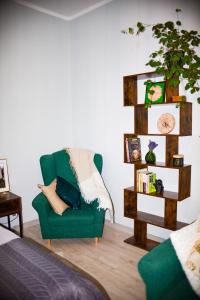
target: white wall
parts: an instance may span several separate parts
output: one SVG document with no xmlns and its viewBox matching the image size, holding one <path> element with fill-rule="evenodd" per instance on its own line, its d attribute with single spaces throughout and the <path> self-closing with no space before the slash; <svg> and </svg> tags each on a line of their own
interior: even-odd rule
<svg viewBox="0 0 200 300">
<path fill-rule="evenodd" d="M 82 17 L 75 20 L 71 23 L 72 61 L 72 91 L 73 113 L 73 127 L 74 145 L 92 149 L 103 154 L 104 160 L 104 169 L 103 173 L 105 181 L 111 193 L 115 208 L 117 222 L 125 225 L 132 226 L 133 222 L 123 216 L 124 212 L 123 205 L 123 188 L 133 185 L 133 166 L 123 164 L 123 132 L 133 132 L 133 108 L 123 108 L 123 76 L 150 70 L 145 65 L 149 54 L 157 47 L 156 42 L 152 39 L 150 31 L 139 37 L 133 37 L 125 36 L 120 33 L 121 29 L 129 27 L 139 21 L 152 24 L 175 18 L 175 8 L 180 7 L 183 11 L 183 22 L 186 28 L 199 29 L 200 22 L 199 15 L 199 4 L 195 1 L 144 1 L 117 0 Z M 194 97 L 190 97 L 193 101 L 193 137 L 180 138 L 180 147 L 179 152 L 185 154 L 185 162 L 192 163 L 192 184 L 191 197 L 179 204 L 178 209 L 178 217 L 180 221 L 191 222 L 200 212 L 199 190 L 198 186 L 199 182 L 198 178 L 200 163 L 199 159 L 200 139 L 199 117 L 200 107 L 196 102 Z M 139 209 L 159 215 L 163 215 L 164 204 L 162 199 L 139 196 Z M 150 226 L 149 232 L 166 238 L 170 232 Z M 164 139 L 159 139 L 159 146 L 156 150 L 159 157 L 164 157 Z M 148 137 L 144 142 L 147 151 Z M 164 180 L 168 183 L 170 174 Z M 173 189 L 174 182 L 170 181 Z"/>
<path fill-rule="evenodd" d="M 37 183 L 42 182 L 41 174 L 39 164 L 39 158 L 42 154 L 49 153 L 60 149 L 72 143 L 72 129 L 70 83 L 70 51 L 69 28 L 68 23 L 59 19 L 45 15 L 17 4 L 11 1 L 1 1 L 0 8 L 0 157 L 6 157 L 8 160 L 8 166 L 11 190 L 15 193 L 22 196 L 24 222 L 38 217 L 31 205 L 32 200 L 38 192 Z"/>
</svg>

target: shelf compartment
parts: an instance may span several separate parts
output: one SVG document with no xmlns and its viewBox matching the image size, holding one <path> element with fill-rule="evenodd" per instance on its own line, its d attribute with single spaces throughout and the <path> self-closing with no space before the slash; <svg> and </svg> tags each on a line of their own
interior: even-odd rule
<svg viewBox="0 0 200 300">
<path fill-rule="evenodd" d="M 148 133 L 148 110 L 149 109 L 145 108 L 145 104 L 136 104 L 134 107 L 134 115 L 135 133 L 133 134 L 139 135 L 160 136 L 164 136 L 168 137 L 173 136 L 177 137 L 180 136 L 188 136 L 192 135 L 192 103 L 190 102 L 185 102 L 180 106 L 179 111 L 179 133 L 177 134 L 170 133 L 168 134 L 152 133 Z M 161 105 L 161 106 L 165 105 L 174 104 L 176 105 L 178 103 L 165 103 L 167 102 L 160 104 L 154 104 L 154 106 L 157 105 Z"/>
<path fill-rule="evenodd" d="M 133 215 L 132 219 L 152 225 L 162 228 L 168 229 L 171 230 L 177 230 L 182 228 L 189 224 L 186 223 L 177 221 L 176 220 L 176 224 L 172 225 L 167 225 L 167 222 L 166 222 L 164 217 L 162 217 L 155 215 L 139 211 L 138 211 Z"/>
<path fill-rule="evenodd" d="M 159 194 L 155 192 L 156 193 L 152 193 L 146 194 L 148 193 L 138 192 L 133 186 L 125 189 L 131 191 L 134 193 L 142 194 L 148 196 L 163 198 L 165 198 L 177 201 L 181 201 L 184 199 L 179 199 L 179 197 L 178 193 L 170 191 L 164 191 L 163 193 L 159 193 Z"/>
<path fill-rule="evenodd" d="M 138 91 L 137 82 L 139 80 L 151 79 L 155 78 L 163 76 L 161 75 L 163 74 L 158 74 L 154 71 L 150 71 L 152 72 L 148 72 L 131 75 L 125 76 L 123 77 L 124 97 L 124 106 L 133 106 L 138 103 L 138 96 L 137 89 Z M 168 80 L 166 80 L 166 102 L 168 103 L 172 103 L 172 96 L 175 95 L 179 95 L 179 88 L 178 86 L 174 88 L 169 85 Z"/>
<path fill-rule="evenodd" d="M 123 86 L 124 102 L 124 106 L 133 106 L 137 104 L 138 100 L 138 94 L 137 89 L 138 91 L 137 84 L 137 80 L 142 80 L 151 78 L 155 78 L 159 76 L 160 76 L 153 71 L 153 72 L 149 72 L 132 75 L 124 76 L 123 79 Z"/>
<path fill-rule="evenodd" d="M 168 166 L 163 163 L 158 163 L 153 165 L 147 164 L 144 161 L 144 165 L 143 163 L 136 162 L 138 163 L 135 163 L 135 170 L 134 185 L 136 188 L 137 184 L 137 175 L 136 177 L 137 170 L 144 168 L 153 167 L 158 167 L 172 169 L 177 169 L 178 171 L 178 183 L 177 181 L 178 187 L 178 192 L 176 192 L 165 190 L 161 193 L 155 193 L 157 192 L 151 193 L 145 193 L 137 191 L 134 187 L 131 187 L 127 189 L 133 192 L 149 196 L 156 197 L 165 198 L 177 201 L 182 201 L 187 198 L 190 197 L 191 191 L 191 181 L 189 180 L 191 175 L 191 165 L 185 165 L 182 167 L 174 167 Z"/>
</svg>

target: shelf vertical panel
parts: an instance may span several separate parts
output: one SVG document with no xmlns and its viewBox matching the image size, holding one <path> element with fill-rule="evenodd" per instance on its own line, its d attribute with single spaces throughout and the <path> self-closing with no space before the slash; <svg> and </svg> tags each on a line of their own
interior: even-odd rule
<svg viewBox="0 0 200 300">
<path fill-rule="evenodd" d="M 134 118 L 135 130 L 135 134 L 145 135 L 148 134 L 148 109 L 141 105 L 142 106 L 135 106 L 134 109 Z"/>
<path fill-rule="evenodd" d="M 134 236 L 136 243 L 143 244 L 145 244 L 147 240 L 147 223 L 145 222 L 140 221 L 136 220 L 134 222 Z"/>
<path fill-rule="evenodd" d="M 180 135 L 192 135 L 192 103 L 186 102 L 187 103 L 183 103 L 180 107 Z"/>
<path fill-rule="evenodd" d="M 172 96 L 178 96 L 179 94 L 179 86 L 175 87 L 173 87 L 169 85 L 169 81 L 167 79 L 166 82 L 166 101 L 167 103 L 171 103 L 173 102 L 172 100 Z"/>
<path fill-rule="evenodd" d="M 126 76 L 124 77 L 123 78 L 123 86 L 124 102 L 124 106 L 132 106 L 137 104 L 137 77 L 135 76 Z"/>
<path fill-rule="evenodd" d="M 179 200 L 181 200 L 189 197 L 190 196 L 191 184 L 191 167 L 190 165 L 179 169 Z"/>
<path fill-rule="evenodd" d="M 137 193 L 136 193 L 133 191 L 127 190 L 129 189 L 124 189 L 124 216 L 132 219 L 136 216 L 137 212 Z"/>
<path fill-rule="evenodd" d="M 166 138 L 166 146 L 165 157 L 165 161 L 166 165 L 171 166 L 172 166 L 173 162 L 173 156 L 174 154 L 178 154 L 178 136 L 167 135 Z"/>
<path fill-rule="evenodd" d="M 165 226 L 169 228 L 176 228 L 177 216 L 177 201 L 175 201 L 171 199 L 165 198 L 165 207 L 164 218 Z"/>
</svg>

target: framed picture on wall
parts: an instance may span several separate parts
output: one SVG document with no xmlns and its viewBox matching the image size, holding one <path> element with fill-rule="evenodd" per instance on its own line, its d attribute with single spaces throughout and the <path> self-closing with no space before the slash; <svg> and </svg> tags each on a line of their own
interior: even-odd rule
<svg viewBox="0 0 200 300">
<path fill-rule="evenodd" d="M 0 157 L 0 194 L 1 192 L 5 192 L 9 191 L 9 180 L 8 173 L 7 160 L 5 159 L 1 159 Z"/>
<path fill-rule="evenodd" d="M 165 82 L 163 81 L 161 82 L 147 82 L 146 86 L 145 103 L 148 104 L 156 104 L 163 103 L 165 100 Z"/>
</svg>

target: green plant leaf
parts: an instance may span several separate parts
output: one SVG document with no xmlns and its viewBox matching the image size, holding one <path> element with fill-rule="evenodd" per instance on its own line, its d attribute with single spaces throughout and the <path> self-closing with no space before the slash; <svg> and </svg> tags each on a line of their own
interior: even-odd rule
<svg viewBox="0 0 200 300">
<path fill-rule="evenodd" d="M 177 20 L 179 21 L 176 21 L 176 25 L 181 26 L 182 25 L 181 21 Z"/>
<path fill-rule="evenodd" d="M 145 85 L 149 84 L 147 83 L 152 83 L 152 80 L 149 79 L 145 81 L 144 84 Z"/>
<path fill-rule="evenodd" d="M 200 104 L 200 97 L 198 97 L 197 100 L 198 104 Z"/>
<path fill-rule="evenodd" d="M 152 67 L 153 68 L 161 66 L 161 62 L 159 61 L 154 60 L 151 60 L 145 64 L 148 65 Z"/>
<path fill-rule="evenodd" d="M 138 28 L 143 27 L 143 24 L 141 22 L 137 22 L 137 26 Z"/>
<path fill-rule="evenodd" d="M 157 52 L 153 52 L 150 56 L 153 58 L 157 57 L 158 55 L 158 53 Z"/>
<path fill-rule="evenodd" d="M 198 32 L 193 30 L 189 32 L 191 33 L 189 34 L 193 35 L 197 35 L 198 33 Z"/>
<path fill-rule="evenodd" d="M 174 29 L 174 23 L 172 21 L 168 21 L 165 23 L 165 27 L 172 30 Z"/>
<path fill-rule="evenodd" d="M 156 73 L 161 74 L 163 74 L 165 69 L 163 68 L 165 67 L 157 67 L 156 69 Z"/>
<path fill-rule="evenodd" d="M 128 28 L 128 33 L 132 35 L 134 34 L 134 29 L 131 27 Z"/>
<path fill-rule="evenodd" d="M 190 84 L 188 82 L 185 86 L 185 90 L 186 90 L 190 89 Z"/>
</svg>

